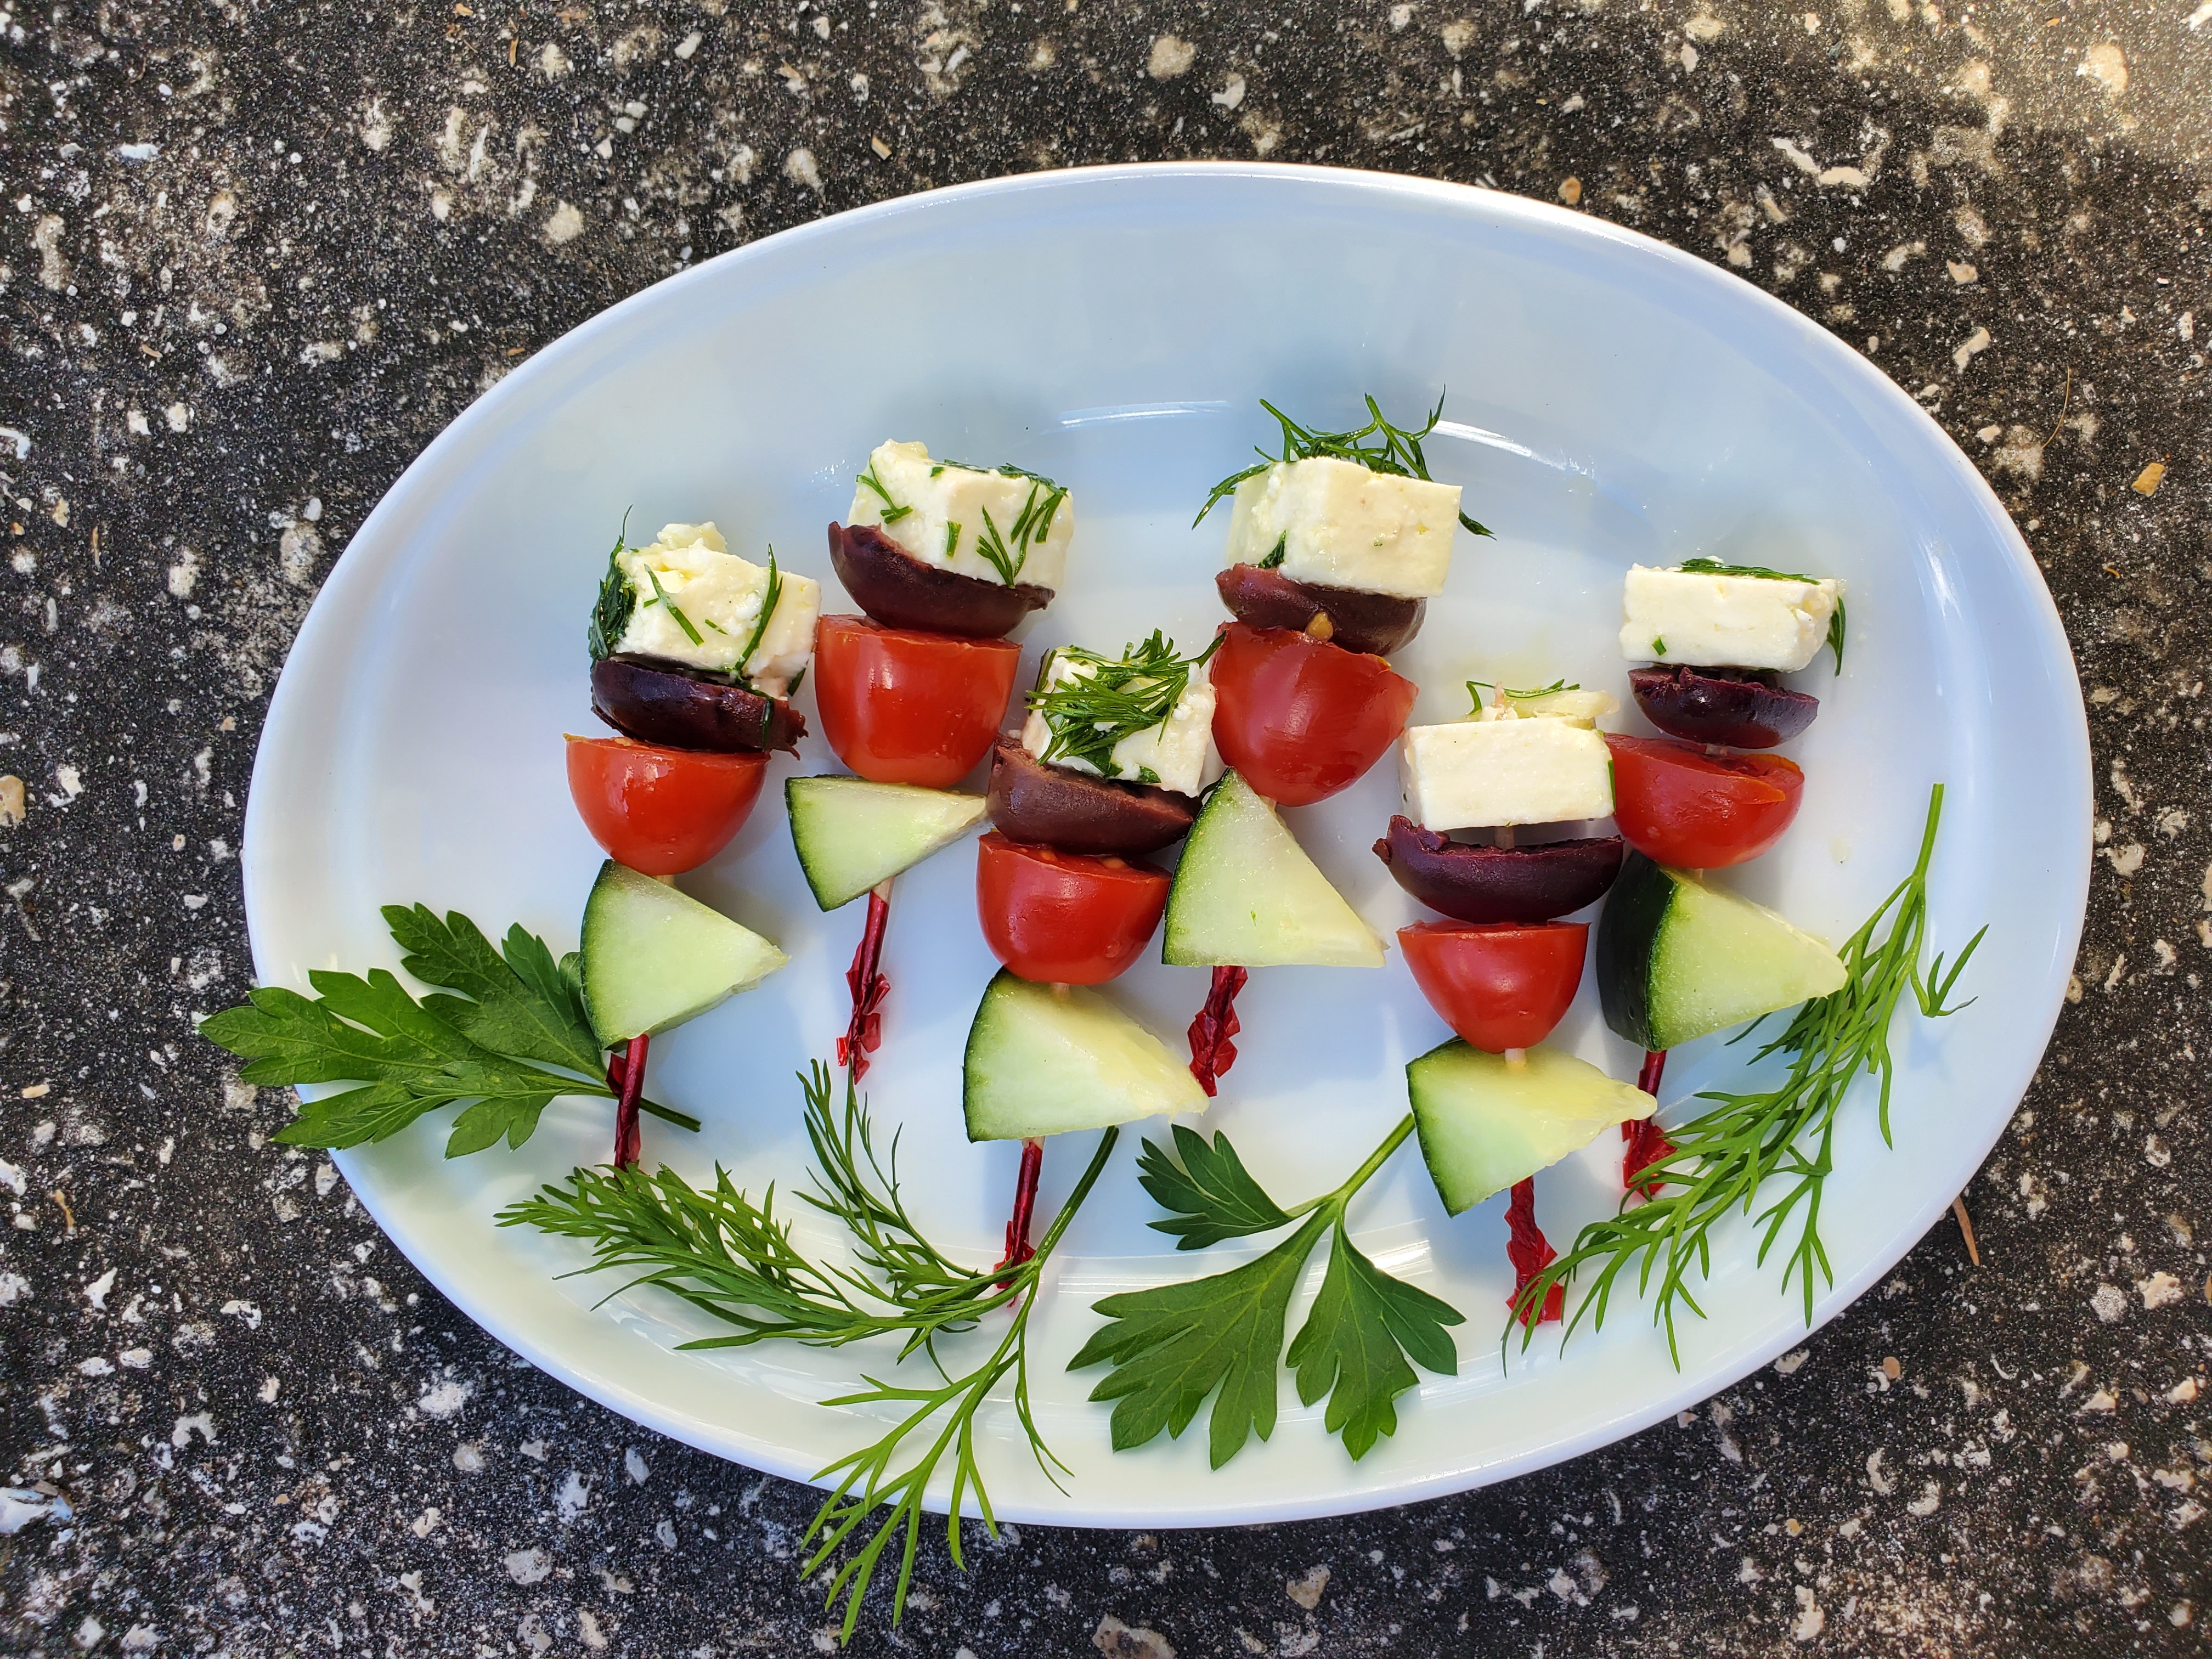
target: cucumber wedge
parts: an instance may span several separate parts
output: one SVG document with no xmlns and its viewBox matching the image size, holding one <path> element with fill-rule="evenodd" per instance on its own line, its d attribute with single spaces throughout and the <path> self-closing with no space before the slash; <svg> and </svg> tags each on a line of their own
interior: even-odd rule
<svg viewBox="0 0 2212 1659">
<path fill-rule="evenodd" d="M 1383 944 L 1316 866 L 1271 805 L 1232 770 L 1225 774 L 1192 827 L 1173 882 L 1166 912 L 1163 961 L 1177 965 L 1267 967 L 1291 965 L 1382 967 Z"/>
<path fill-rule="evenodd" d="M 1520 1066 L 1455 1039 L 1409 1062 L 1407 1077 L 1423 1157 L 1448 1213 L 1455 1215 L 1565 1158 L 1616 1123 L 1648 1118 L 1656 1109 L 1655 1097 L 1572 1056 L 1541 1045 L 1528 1048 Z"/>
<path fill-rule="evenodd" d="M 1102 994 L 1081 987 L 1054 988 L 1026 981 L 1002 969 L 988 983 L 971 1028 L 965 1053 L 963 1100 L 967 1133 L 971 1141 L 1031 1138 L 1112 1125 L 1161 1114 L 1204 1111 L 1208 1101 L 1186 1064 Z"/>
<path fill-rule="evenodd" d="M 603 1046 L 670 1029 L 715 1006 L 732 994 L 750 988 L 788 960 L 774 944 L 676 889 L 611 860 L 605 863 L 586 901 L 580 944 L 586 1011 Z"/>
<path fill-rule="evenodd" d="M 1838 990 L 1846 981 L 1844 966 L 1830 947 L 1770 909 L 1630 852 L 1606 903 L 1598 930 L 1595 964 L 1604 1017 L 1615 1033 L 1647 1049 L 1661 1050 Z"/>
<path fill-rule="evenodd" d="M 981 821 L 987 807 L 983 798 L 948 791 L 835 775 L 789 778 L 785 787 L 789 825 L 798 856 L 816 901 L 823 911 L 834 910 L 948 846 Z"/>
</svg>

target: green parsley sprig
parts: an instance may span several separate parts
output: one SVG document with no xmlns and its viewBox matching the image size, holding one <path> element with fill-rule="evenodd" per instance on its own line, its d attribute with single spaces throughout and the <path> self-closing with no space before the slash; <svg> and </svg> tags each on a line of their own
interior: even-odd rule
<svg viewBox="0 0 2212 1659">
<path fill-rule="evenodd" d="M 448 1158 L 481 1151 L 504 1138 L 514 1148 L 529 1139 L 545 1106 L 561 1096 L 614 1098 L 604 1075 L 604 1054 L 584 1010 L 576 954 L 556 959 L 544 941 L 515 925 L 497 950 L 467 916 L 395 905 L 381 910 L 409 975 L 444 989 L 417 1000 L 388 971 L 373 969 L 366 977 L 320 969 L 309 973 L 315 999 L 276 986 L 255 988 L 246 1005 L 219 1012 L 200 1024 L 201 1035 L 247 1060 L 240 1079 L 264 1087 L 346 1082 L 356 1087 L 301 1104 L 300 1115 L 274 1137 L 282 1143 L 321 1148 L 343 1148 L 387 1139 L 433 1109 L 467 1102 L 446 1144 Z M 701 1127 L 696 1117 L 643 1100 L 641 1109 L 691 1131 Z"/>
<path fill-rule="evenodd" d="M 1187 689 L 1192 670 L 1208 660 L 1220 643 L 1218 636 L 1194 657 L 1180 657 L 1174 642 L 1157 629 L 1144 643 L 1127 645 L 1119 659 L 1075 646 L 1057 647 L 1045 653 L 1036 689 L 1026 695 L 1026 707 L 1042 714 L 1051 736 L 1041 761 L 1081 761 L 1107 778 L 1121 775 L 1112 752 L 1120 741 L 1167 720 Z M 1090 672 L 1052 682 L 1052 668 L 1059 661 L 1085 666 Z"/>
<path fill-rule="evenodd" d="M 1701 556 L 1684 560 L 1678 568 L 1686 573 L 1716 574 L 1816 583 L 1822 579 L 1798 573 L 1785 572 L 1765 567 L 1728 563 Z M 1839 593 L 1832 616 L 1825 643 L 1834 653 L 1835 672 L 1840 674 L 1845 635 L 1845 603 Z"/>
<path fill-rule="evenodd" d="M 1194 527 L 1245 480 L 1265 472 L 1273 465 L 1316 458 L 1338 459 L 1362 465 L 1375 472 L 1431 481 L 1422 445 L 1439 422 L 1444 399 L 1442 395 L 1424 426 L 1417 430 L 1395 426 L 1383 416 L 1376 399 L 1370 394 L 1364 398 L 1370 417 L 1365 427 L 1335 433 L 1303 426 L 1263 398 L 1260 404 L 1280 423 L 1283 447 L 1279 457 L 1259 448 L 1261 461 L 1214 484 L 1194 523 Z M 1473 534 L 1490 538 L 1492 532 L 1462 511 L 1459 521 Z"/>
<path fill-rule="evenodd" d="M 1111 1440 L 1115 1451 L 1146 1444 L 1164 1430 L 1178 1437 L 1218 1389 L 1208 1421 L 1209 1459 L 1218 1469 L 1255 1436 L 1267 1441 L 1276 1424 L 1279 1363 L 1292 1368 L 1302 1402 L 1328 1401 L 1323 1421 L 1356 1461 L 1396 1428 L 1395 1398 L 1419 1381 L 1409 1360 L 1440 1375 L 1455 1374 L 1457 1355 L 1448 1329 L 1464 1320 L 1448 1303 L 1382 1272 L 1352 1244 L 1345 1224 L 1351 1200 L 1413 1130 L 1408 1115 L 1342 1186 L 1285 1211 L 1250 1176 L 1223 1133 L 1209 1145 L 1194 1131 L 1176 1125 L 1174 1157 L 1147 1139 L 1139 1160 L 1141 1184 L 1171 1215 L 1149 1224 L 1188 1249 L 1298 1224 L 1293 1233 L 1263 1256 L 1219 1275 L 1109 1297 L 1094 1305 L 1108 1320 L 1068 1364 L 1072 1371 L 1110 1360 L 1115 1368 L 1091 1390 L 1092 1401 L 1113 1401 Z M 1316 1243 L 1329 1236 L 1329 1261 L 1314 1306 L 1284 1353 L 1287 1309 Z"/>
<path fill-rule="evenodd" d="M 1119 1132 L 1109 1127 L 1069 1198 L 1027 1261 L 1012 1267 L 967 1267 L 946 1257 L 915 1224 L 899 1195 L 896 1142 L 879 1158 L 866 1112 L 848 1075 L 842 1112 L 833 1109 L 830 1072 L 817 1061 L 801 1079 L 817 1184 L 805 1201 L 845 1224 L 854 1265 L 832 1267 L 810 1260 L 791 1240 L 791 1222 L 776 1215 L 773 1187 L 756 1205 L 717 1167 L 713 1184 L 695 1188 L 671 1170 L 586 1168 L 500 1212 L 499 1221 L 588 1242 L 594 1259 L 582 1272 L 613 1271 L 631 1275 L 611 1296 L 641 1284 L 665 1291 L 735 1328 L 730 1334 L 685 1342 L 684 1349 L 744 1346 L 778 1337 L 830 1348 L 878 1337 L 895 1340 L 897 1361 L 926 1353 L 937 1380 L 916 1388 L 866 1376 L 866 1389 L 821 1402 L 829 1407 L 892 1405 L 908 1409 L 883 1437 L 818 1470 L 816 1480 L 838 1479 L 805 1534 L 809 1576 L 853 1547 L 832 1577 L 827 1600 L 845 1600 L 842 1637 L 849 1639 L 874 1574 L 894 1540 L 900 1544 L 892 1619 L 902 1615 L 926 1521 L 924 1502 L 935 1472 L 950 1460 L 952 1486 L 945 1523 L 948 1553 L 963 1566 L 960 1519 L 969 1498 L 994 1537 L 996 1522 L 976 1457 L 975 1418 L 994 1389 L 1011 1376 L 1017 1416 L 1048 1479 L 1068 1472 L 1048 1448 L 1030 1409 L 1026 1324 L 1047 1263 L 1111 1156 Z M 963 1371 L 949 1366 L 938 1345 L 976 1329 L 991 1313 L 1011 1308 L 1012 1314 L 981 1358 Z"/>
<path fill-rule="evenodd" d="M 1931 791 L 1921 848 L 1913 870 L 1838 951 L 1848 975 L 1842 989 L 1800 1007 L 1782 1035 L 1762 1046 L 1753 1059 L 1788 1055 L 1789 1074 L 1773 1089 L 1741 1093 L 1705 1091 L 1697 1097 L 1716 1104 L 1667 1133 L 1675 1149 L 1639 1176 L 1638 1185 L 1656 1184 L 1656 1196 L 1583 1227 L 1571 1247 L 1522 1289 L 1511 1317 L 1540 1305 L 1553 1286 L 1592 1273 L 1591 1285 L 1566 1325 L 1563 1340 L 1586 1318 L 1598 1328 L 1620 1274 L 1637 1261 L 1639 1294 L 1657 1285 L 1652 1316 L 1664 1326 L 1677 1366 L 1676 1304 L 1703 1318 L 1690 1279 L 1709 1273 L 1713 1227 L 1733 1212 L 1749 1214 L 1771 1178 L 1784 1183 L 1755 1219 L 1761 1231 L 1757 1261 L 1762 1265 L 1794 1223 L 1796 1235 L 1784 1258 L 1784 1288 L 1797 1280 L 1808 1326 L 1814 1315 L 1816 1282 L 1833 1283 L 1819 1224 L 1825 1180 L 1832 1171 L 1834 1124 L 1851 1085 L 1863 1073 L 1879 1077 L 1879 1124 L 1887 1144 L 1893 1066 L 1888 1032 L 1898 1006 L 1908 989 L 1925 1018 L 1942 1018 L 1960 1011 L 1948 1000 L 1988 928 L 1977 932 L 1947 970 L 1939 951 L 1923 972 L 1919 962 L 1927 932 L 1928 881 L 1945 791 L 1939 783 Z M 1522 1329 L 1524 1348 L 1534 1331 L 1530 1321 Z"/>
</svg>

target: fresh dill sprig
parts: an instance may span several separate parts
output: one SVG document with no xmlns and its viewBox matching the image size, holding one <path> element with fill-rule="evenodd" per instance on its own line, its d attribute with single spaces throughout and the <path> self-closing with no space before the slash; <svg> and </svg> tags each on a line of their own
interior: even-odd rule
<svg viewBox="0 0 2212 1659">
<path fill-rule="evenodd" d="M 769 549 L 768 574 L 760 611 L 751 634 L 737 657 L 734 672 L 740 676 L 745 675 L 750 657 L 758 647 L 771 622 L 781 597 L 782 584 L 772 544 Z"/>
<path fill-rule="evenodd" d="M 978 537 L 978 553 L 996 568 L 1002 580 L 1009 586 L 1015 585 L 1032 547 L 1042 544 L 1067 491 L 1049 480 L 1011 466 L 995 469 L 1003 475 L 1030 477 L 1032 481 L 1023 507 L 1003 538 L 988 507 L 981 508 L 985 526 Z"/>
<path fill-rule="evenodd" d="M 1484 706 L 1480 695 L 1480 690 L 1490 689 L 1496 697 L 1506 701 L 1528 701 L 1567 690 L 1581 690 L 1579 683 L 1567 683 L 1561 678 L 1546 686 L 1531 690 L 1524 690 L 1498 686 L 1492 683 L 1473 680 L 1465 683 L 1473 701 L 1472 713 L 1480 713 Z"/>
<path fill-rule="evenodd" d="M 745 1346 L 779 1337 L 828 1348 L 878 1337 L 896 1339 L 897 1361 L 923 1352 L 936 1371 L 933 1382 L 910 1388 L 866 1376 L 867 1389 L 821 1402 L 828 1407 L 891 1405 L 911 1408 L 879 1439 L 829 1464 L 815 1479 L 840 1478 L 805 1532 L 808 1576 L 854 1545 L 832 1579 L 826 1600 L 844 1599 L 842 1638 L 849 1639 L 880 1559 L 896 1539 L 900 1544 L 892 1618 L 902 1616 L 927 1518 L 923 1506 L 933 1475 L 950 1458 L 952 1482 L 945 1532 L 954 1564 L 964 1566 L 960 1534 L 963 1504 L 969 1497 L 994 1537 L 996 1523 L 976 1458 L 975 1417 L 994 1389 L 1012 1373 L 1017 1416 L 1048 1479 L 1066 1472 L 1036 1425 L 1029 1395 L 1027 1320 L 1048 1261 L 1110 1158 L 1119 1131 L 1107 1129 L 1084 1174 L 1030 1258 L 1015 1266 L 969 1268 L 951 1260 L 922 1233 L 902 1204 L 896 1172 L 896 1140 L 879 1156 L 868 1116 L 848 1076 L 842 1112 L 833 1109 L 830 1071 L 818 1061 L 802 1077 L 805 1124 L 817 1168 L 805 1202 L 842 1223 L 850 1237 L 852 1266 L 832 1267 L 810 1260 L 791 1239 L 792 1222 L 775 1212 L 773 1187 L 757 1205 L 718 1166 L 713 1183 L 696 1188 L 671 1170 L 586 1168 L 499 1213 L 500 1225 L 524 1224 L 589 1243 L 593 1261 L 580 1272 L 614 1271 L 629 1275 L 611 1296 L 643 1284 L 667 1291 L 735 1328 L 679 1346 L 687 1349 Z M 974 1330 L 994 1311 L 1013 1310 L 986 1358 L 963 1372 L 947 1366 L 938 1343 Z"/>
<path fill-rule="evenodd" d="M 1168 720 L 1187 688 L 1192 669 L 1206 662 L 1218 647 L 1218 637 L 1194 657 L 1178 657 L 1175 643 L 1157 629 L 1144 643 L 1128 645 L 1119 659 L 1074 646 L 1058 647 L 1045 653 L 1036 688 L 1026 696 L 1026 707 L 1042 714 L 1052 736 L 1040 759 L 1046 763 L 1078 761 L 1110 779 L 1121 774 L 1111 751 L 1121 741 Z M 1062 661 L 1089 670 L 1054 682 L 1053 666 Z"/>
<path fill-rule="evenodd" d="M 1923 1015 L 1932 1019 L 1960 1012 L 1947 1001 L 1987 929 L 1977 932 L 1947 971 L 1940 951 L 1923 972 L 1919 961 L 1928 927 L 1928 880 L 1945 791 L 1939 783 L 1931 791 L 1923 840 L 1913 870 L 1838 951 L 1848 975 L 1842 989 L 1800 1007 L 1782 1035 L 1764 1045 L 1753 1058 L 1788 1055 L 1790 1073 L 1775 1089 L 1746 1093 L 1704 1092 L 1697 1097 L 1717 1103 L 1666 1134 L 1675 1148 L 1638 1176 L 1659 1188 L 1656 1196 L 1583 1228 L 1571 1246 L 1522 1288 L 1512 1307 L 1516 1321 L 1542 1304 L 1553 1286 L 1590 1272 L 1595 1279 L 1565 1328 L 1567 1336 L 1586 1318 L 1601 1328 L 1614 1285 L 1632 1261 L 1639 1261 L 1638 1293 L 1657 1283 L 1653 1316 L 1665 1329 L 1677 1367 L 1676 1304 L 1704 1317 L 1689 1281 L 1710 1273 L 1712 1228 L 1732 1212 L 1749 1213 L 1771 1176 L 1787 1183 L 1755 1219 L 1762 1231 L 1756 1260 L 1762 1265 L 1794 1219 L 1797 1235 L 1785 1258 L 1783 1286 L 1798 1279 L 1808 1326 L 1816 1297 L 1815 1275 L 1832 1284 L 1833 1275 L 1818 1230 L 1824 1182 L 1832 1170 L 1833 1125 L 1852 1084 L 1863 1072 L 1880 1078 L 1879 1121 L 1886 1144 L 1893 1066 L 1888 1033 L 1898 1004 L 1909 988 Z M 1522 1346 L 1533 1336 L 1534 1321 L 1524 1322 Z"/>
<path fill-rule="evenodd" d="M 1816 583 L 1822 579 L 1798 573 L 1785 572 L 1765 567 L 1728 563 L 1701 556 L 1685 560 L 1678 568 L 1684 573 L 1728 575 Z M 1836 674 L 1840 675 L 1845 635 L 1845 603 L 1839 593 L 1831 618 L 1825 643 L 1834 653 Z"/>
<path fill-rule="evenodd" d="M 598 661 L 615 653 L 635 606 L 635 595 L 618 561 L 620 554 L 626 550 L 626 528 L 630 509 L 627 509 L 609 558 L 587 629 L 587 646 L 592 660 Z"/>
<path fill-rule="evenodd" d="M 653 567 L 649 563 L 644 568 L 656 599 L 645 602 L 648 605 L 658 602 L 663 605 L 695 646 L 703 644 L 703 637 L 682 611 L 665 593 Z"/>
<path fill-rule="evenodd" d="M 1238 485 L 1279 464 L 1318 458 L 1338 459 L 1362 465 L 1375 472 L 1431 481 L 1421 444 L 1438 425 L 1444 400 L 1442 395 L 1421 429 L 1396 427 L 1383 416 L 1375 398 L 1370 394 L 1364 398 L 1370 417 L 1368 424 L 1353 431 L 1329 432 L 1301 425 L 1263 398 L 1260 403 L 1280 424 L 1284 448 L 1279 458 L 1260 448 L 1261 461 L 1216 483 L 1193 523 L 1194 528 L 1221 500 L 1233 494 Z M 1463 511 L 1459 520 L 1471 533 L 1488 538 L 1493 533 Z"/>
<path fill-rule="evenodd" d="M 881 499 L 884 504 L 880 520 L 887 526 L 896 522 L 914 511 L 911 505 L 897 503 L 875 474 L 872 459 L 869 465 L 855 480 L 857 483 L 871 490 Z"/>
</svg>

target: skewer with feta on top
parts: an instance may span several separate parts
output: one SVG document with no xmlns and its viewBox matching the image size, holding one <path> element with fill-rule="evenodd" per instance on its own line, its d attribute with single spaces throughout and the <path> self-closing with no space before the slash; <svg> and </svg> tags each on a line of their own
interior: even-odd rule
<svg viewBox="0 0 2212 1659">
<path fill-rule="evenodd" d="M 1613 806 L 1609 755 L 1595 722 L 1620 707 L 1613 697 L 1560 681 L 1532 691 L 1468 683 L 1472 708 L 1462 720 L 1408 728 L 1400 746 L 1406 808 L 1374 849 L 1407 891 L 1455 920 L 1411 924 L 1397 934 L 1409 968 L 1430 1003 L 1458 1036 L 1410 1065 L 1407 1079 L 1429 1170 L 1452 1213 L 1510 1187 L 1508 1255 L 1516 1271 L 1515 1297 L 1554 1257 L 1534 1218 L 1534 1174 L 1588 1143 L 1610 1124 L 1649 1117 L 1652 1098 L 1543 1043 L 1571 1005 L 1583 975 L 1589 925 L 1556 920 L 1603 896 L 1625 851 L 1619 836 L 1530 840 L 1531 830 L 1610 817 Z M 1537 1317 L 1558 1319 L 1562 1298 L 1547 1297 Z M 1449 839 L 1471 831 L 1488 836 L 1486 844 Z"/>
<path fill-rule="evenodd" d="M 1235 1058 L 1236 998 L 1255 966 L 1381 961 L 1379 944 L 1298 849 L 1273 809 L 1319 802 L 1358 781 L 1401 732 L 1419 689 L 1382 659 L 1415 637 L 1429 599 L 1443 592 L 1456 531 L 1491 533 L 1461 509 L 1461 488 L 1431 479 L 1422 445 L 1441 418 L 1442 399 L 1419 429 L 1395 426 L 1369 397 L 1365 426 L 1337 433 L 1303 425 L 1262 400 L 1281 430 L 1281 450 L 1215 485 L 1194 523 L 1227 500 L 1231 518 L 1216 589 L 1237 619 L 1220 630 L 1214 738 L 1237 781 L 1224 787 L 1218 844 L 1296 867 L 1295 878 L 1258 896 L 1259 909 L 1213 904 L 1200 892 L 1170 906 L 1168 960 L 1212 964 L 1210 991 L 1190 1030 L 1194 1072 L 1209 1091 Z M 1187 859 L 1176 878 L 1182 890 L 1235 884 L 1224 864 Z"/>
<path fill-rule="evenodd" d="M 858 1079 L 878 1043 L 889 981 L 881 969 L 893 878 L 972 830 L 985 817 L 985 799 L 954 789 L 992 750 L 1012 694 L 1021 647 L 1003 636 L 1050 602 L 1064 577 L 1076 526 L 1073 496 L 1052 479 L 1009 463 L 990 468 L 932 457 L 925 443 L 889 440 L 875 447 L 856 479 L 848 520 L 827 527 L 832 567 L 862 613 L 823 616 L 817 629 L 816 696 L 825 738 L 854 776 L 790 780 L 787 790 L 794 842 L 818 903 L 829 910 L 867 893 L 867 915 L 847 976 L 854 1006 L 837 1055 Z"/>
<path fill-rule="evenodd" d="M 976 908 L 986 941 L 1003 968 L 983 998 L 968 1049 L 966 1107 L 970 1139 L 1021 1139 L 1024 1143 L 1004 1266 L 1024 1259 L 1045 1135 L 1121 1122 L 1156 1110 L 1203 1110 L 1206 1097 L 1158 1041 L 1090 988 L 1120 975 L 1145 950 L 1169 901 L 1170 877 L 1143 857 L 1180 838 L 1198 814 L 1198 796 L 1220 769 L 1210 738 L 1214 692 L 1207 672 L 1213 647 L 1187 658 L 1158 630 L 1116 656 L 1070 645 L 1045 653 L 1019 740 L 1002 740 L 994 758 L 988 800 L 994 829 L 979 845 Z M 1086 1057 L 1055 1086 L 1041 1084 L 1036 1067 L 1066 1065 L 1041 1058 L 1039 1046 Z"/>
</svg>

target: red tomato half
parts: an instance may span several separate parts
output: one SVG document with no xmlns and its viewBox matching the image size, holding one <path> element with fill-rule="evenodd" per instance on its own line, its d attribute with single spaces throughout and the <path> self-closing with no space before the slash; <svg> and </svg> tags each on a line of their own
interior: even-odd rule
<svg viewBox="0 0 2212 1659">
<path fill-rule="evenodd" d="M 1630 844 L 1660 864 L 1689 869 L 1723 868 L 1754 859 L 1772 846 L 1793 822 L 1801 804 L 1804 775 L 1794 762 L 1766 753 L 1711 753 L 1692 742 L 1606 734 L 1614 769 L 1615 822 Z"/>
<path fill-rule="evenodd" d="M 1118 976 L 1144 952 L 1164 911 L 1170 884 L 1169 874 L 1143 861 L 1059 852 L 1017 843 L 994 831 L 979 841 L 977 891 L 979 916 L 986 941 L 1001 963 L 1021 978 L 1043 983 L 1097 984 Z"/>
<path fill-rule="evenodd" d="M 670 875 L 694 869 L 718 854 L 743 826 L 761 792 L 769 761 L 763 752 L 719 753 L 653 747 L 624 737 L 591 738 L 571 736 L 567 738 L 567 770 L 572 797 L 590 833 L 612 859 L 647 875 Z"/>
<path fill-rule="evenodd" d="M 1228 623 L 1210 672 L 1218 695 L 1212 731 L 1221 755 L 1260 794 L 1281 805 L 1303 805 L 1322 800 L 1356 782 L 1400 735 L 1415 700 L 1418 688 L 1378 657 L 1357 653 L 1292 630 Z"/>
<path fill-rule="evenodd" d="M 1588 927 L 1585 923 L 1472 924 L 1452 921 L 1415 924 L 1399 930 L 1398 938 L 1413 975 L 1436 1012 L 1470 1045 L 1494 1054 L 1533 1046 L 1550 1034 L 1571 1004 L 1583 975 Z"/>
<path fill-rule="evenodd" d="M 824 735 L 841 760 L 858 775 L 876 781 L 948 787 L 967 775 L 992 748 L 1006 714 L 1019 661 L 1020 647 L 1002 640 L 979 640 L 884 627 L 863 617 L 839 615 L 818 619 L 814 667 L 817 703 Z"/>
</svg>

